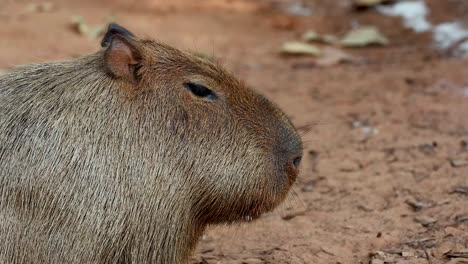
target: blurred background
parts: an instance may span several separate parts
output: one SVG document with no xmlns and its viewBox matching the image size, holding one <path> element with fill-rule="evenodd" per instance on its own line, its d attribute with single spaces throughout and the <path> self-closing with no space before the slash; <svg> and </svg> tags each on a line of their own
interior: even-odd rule
<svg viewBox="0 0 468 264">
<path fill-rule="evenodd" d="M 60 0 L 46 1 L 0 0 L 0 71 L 22 64 L 74 58 L 97 51 L 102 34 L 108 22 L 115 21 L 141 37 L 157 39 L 182 49 L 191 51 L 220 63 L 254 88 L 279 104 L 291 118 L 303 137 L 306 152 L 301 176 L 286 202 L 275 211 L 266 215 L 255 223 L 211 228 L 203 238 L 193 257 L 194 263 L 468 263 L 468 0 L 422 0 L 400 1 L 372 0 L 196 0 Z"/>
</svg>

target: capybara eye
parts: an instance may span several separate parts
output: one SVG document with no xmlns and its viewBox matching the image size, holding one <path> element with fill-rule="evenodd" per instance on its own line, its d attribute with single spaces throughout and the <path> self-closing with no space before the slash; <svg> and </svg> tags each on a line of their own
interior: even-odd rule
<svg viewBox="0 0 468 264">
<path fill-rule="evenodd" d="M 216 94 L 211 90 L 203 85 L 189 82 L 185 83 L 184 82 L 184 87 L 192 93 L 198 97 L 207 98 L 205 99 L 213 100 L 217 98 Z"/>
</svg>

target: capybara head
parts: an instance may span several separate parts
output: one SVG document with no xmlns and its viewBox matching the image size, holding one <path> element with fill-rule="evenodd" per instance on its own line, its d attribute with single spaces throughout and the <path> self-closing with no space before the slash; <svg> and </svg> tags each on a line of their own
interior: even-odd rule
<svg viewBox="0 0 468 264">
<path fill-rule="evenodd" d="M 154 146 L 164 149 L 154 150 L 166 153 L 169 159 L 160 165 L 170 167 L 174 170 L 173 183 L 188 191 L 194 219 L 209 223 L 213 223 L 258 217 L 261 213 L 271 210 L 282 200 L 296 178 L 302 154 L 301 141 L 292 124 L 280 109 L 264 97 L 258 94 L 220 67 L 206 60 L 178 50 L 155 41 L 137 40 L 127 31 L 113 24 L 101 44 L 106 48 L 106 67 L 113 76 L 134 93 L 134 100 L 150 108 L 141 114 L 155 119 L 151 129 L 155 136 Z"/>
<path fill-rule="evenodd" d="M 114 261 L 128 262 L 183 263 L 206 225 L 258 218 L 263 213 L 271 210 L 283 200 L 297 176 L 302 154 L 301 140 L 291 122 L 278 107 L 212 62 L 152 40 L 141 40 L 125 29 L 112 23 L 102 41 L 103 50 L 76 60 L 27 66 L 0 77 L 1 119 L 1 164 L 0 182 L 3 182 L 2 210 L 25 219 L 35 219 L 45 225 L 37 229 L 22 230 L 19 226 L 9 227 L 11 239 L 3 238 L 5 243 L 14 244 L 28 252 L 38 250 L 36 257 L 51 260 L 51 255 L 60 256 L 53 260 L 98 260 L 107 263 Z M 26 232 L 29 242 L 16 239 L 15 232 Z M 53 247 L 61 249 L 54 253 L 50 251 Z M 44 243 L 57 243 L 52 246 Z"/>
</svg>

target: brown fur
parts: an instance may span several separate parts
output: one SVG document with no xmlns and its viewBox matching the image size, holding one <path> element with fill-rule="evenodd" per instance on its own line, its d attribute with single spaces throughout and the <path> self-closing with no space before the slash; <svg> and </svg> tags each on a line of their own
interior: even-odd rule
<svg viewBox="0 0 468 264">
<path fill-rule="evenodd" d="M 291 163 L 292 159 L 301 155 L 301 142 L 293 126 L 280 110 L 263 97 L 249 89 L 217 65 L 155 41 L 131 39 L 139 54 L 138 79 L 133 81 L 112 74 L 108 64 L 125 60 L 108 58 L 108 48 L 76 60 L 23 66 L 0 76 L 0 263 L 187 263 L 192 250 L 207 225 L 239 221 L 249 217 L 255 218 L 272 209 L 282 201 L 297 175 L 297 169 Z M 192 80 L 202 82 L 220 95 L 218 100 L 209 101 L 198 98 L 183 87 L 183 83 Z M 125 74 L 127 69 L 117 68 Z"/>
</svg>

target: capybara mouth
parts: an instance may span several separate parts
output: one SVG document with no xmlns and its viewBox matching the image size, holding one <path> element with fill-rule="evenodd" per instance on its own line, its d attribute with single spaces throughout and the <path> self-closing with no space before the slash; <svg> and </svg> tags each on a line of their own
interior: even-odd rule
<svg viewBox="0 0 468 264">
<path fill-rule="evenodd" d="M 245 211 L 241 216 L 241 220 L 249 222 L 260 218 L 264 214 L 273 211 L 280 203 L 284 201 L 293 185 L 297 177 L 297 172 L 283 176 L 283 177 L 287 178 L 284 183 L 274 187 L 275 190 L 272 190 L 269 194 L 265 195 L 260 195 L 249 205 Z"/>
<path fill-rule="evenodd" d="M 298 169 L 294 167 L 288 166 L 288 167 L 285 172 L 280 173 L 279 171 L 277 174 L 279 179 L 275 185 L 275 194 L 281 202 L 287 194 L 293 185 L 296 181 L 299 173 Z"/>
</svg>

